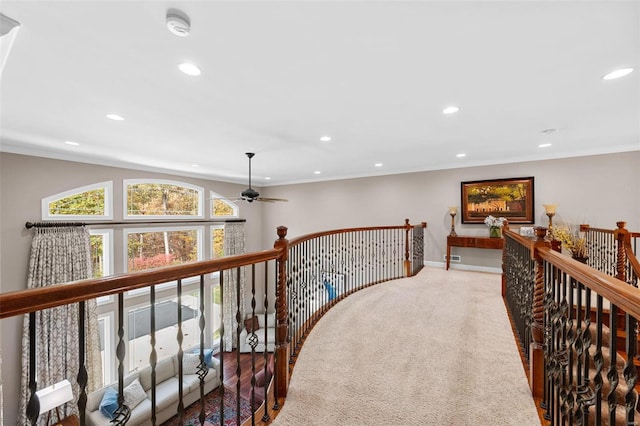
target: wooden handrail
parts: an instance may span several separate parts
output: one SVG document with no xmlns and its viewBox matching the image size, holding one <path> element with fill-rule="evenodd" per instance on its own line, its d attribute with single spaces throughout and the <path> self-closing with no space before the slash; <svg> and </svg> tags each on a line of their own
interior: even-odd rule
<svg viewBox="0 0 640 426">
<path fill-rule="evenodd" d="M 271 249 L 264 251 L 226 257 L 217 259 L 185 263 L 180 265 L 170 266 L 144 271 L 83 280 L 40 288 L 36 288 L 4 293 L 0 293 L 0 319 L 73 303 L 108 295 L 115 294 L 190 277 L 202 275 L 277 259 L 282 253 L 282 249 Z"/>
<path fill-rule="evenodd" d="M 584 264 L 569 257 L 558 253 L 546 247 L 538 248 L 540 256 L 545 260 L 567 274 L 616 305 L 619 308 L 635 317 L 640 319 L 640 289 L 632 286 L 616 278 L 593 269 Z"/>
<path fill-rule="evenodd" d="M 400 225 L 398 226 L 388 226 L 366 227 L 347 228 L 334 230 L 325 231 L 307 234 L 293 239 L 289 241 L 289 247 L 299 245 L 307 241 L 315 238 L 327 236 L 347 233 L 354 232 L 366 231 L 385 230 L 394 230 L 405 229 L 405 225 Z"/>
<path fill-rule="evenodd" d="M 506 237 L 507 236 L 515 240 L 520 244 L 528 248 L 531 254 L 531 258 L 534 259 L 534 250 L 533 250 L 535 243 L 535 239 L 523 236 L 509 229 L 504 229 L 502 234 Z"/>
</svg>

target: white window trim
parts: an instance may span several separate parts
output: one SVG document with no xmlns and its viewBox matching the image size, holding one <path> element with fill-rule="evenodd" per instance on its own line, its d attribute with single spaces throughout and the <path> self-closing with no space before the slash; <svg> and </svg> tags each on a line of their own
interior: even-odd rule
<svg viewBox="0 0 640 426">
<path fill-rule="evenodd" d="M 114 374 L 115 370 L 115 333 L 113 332 L 114 328 L 114 311 L 110 311 L 99 315 L 98 320 L 104 320 L 105 325 L 104 336 L 104 348 L 105 356 L 103 368 L 104 372 L 104 385 L 112 384 L 115 380 Z"/>
<path fill-rule="evenodd" d="M 138 220 L 142 218 L 149 219 L 179 220 L 190 219 L 204 219 L 203 207 L 204 205 L 204 188 L 199 186 L 184 182 L 161 179 L 123 179 L 123 217 L 125 220 L 130 219 L 136 219 Z M 197 215 L 132 215 L 128 213 L 128 186 L 136 184 L 160 184 L 173 185 L 188 188 L 197 191 L 198 195 L 198 210 Z"/>
<path fill-rule="evenodd" d="M 235 218 L 239 217 L 239 206 L 235 203 L 231 201 L 227 198 L 213 191 L 210 191 L 208 203 L 209 217 L 214 219 Z M 222 215 L 218 216 L 214 214 L 213 209 L 213 204 L 215 199 L 219 199 L 223 201 L 231 207 L 233 208 L 233 215 Z"/>
<path fill-rule="evenodd" d="M 46 197 L 41 200 L 42 220 L 81 220 L 85 221 L 108 220 L 113 219 L 113 181 L 106 181 L 76 188 Z M 49 213 L 49 203 L 74 195 L 97 189 L 104 189 L 104 214 L 100 215 L 62 215 Z"/>
<path fill-rule="evenodd" d="M 130 228 L 123 229 L 123 265 L 124 273 L 128 273 L 128 234 L 135 233 L 163 232 L 184 231 L 188 231 L 195 230 L 197 233 L 197 261 L 203 260 L 204 252 L 203 246 L 204 244 L 204 226 L 173 226 L 169 227 L 152 227 Z M 149 287 L 138 289 L 127 291 L 127 297 L 135 297 L 149 292 Z M 176 285 L 176 280 L 154 286 L 158 292 L 159 291 L 170 288 Z M 195 276 L 183 280 L 183 283 L 188 284 L 197 281 L 199 277 Z"/>
<path fill-rule="evenodd" d="M 113 229 L 90 229 L 89 231 L 90 235 L 102 235 L 103 239 L 103 277 L 109 276 L 114 274 L 114 233 Z M 103 296 L 96 299 L 98 305 L 101 305 L 112 302 L 113 298 L 113 294 L 108 296 Z"/>
</svg>

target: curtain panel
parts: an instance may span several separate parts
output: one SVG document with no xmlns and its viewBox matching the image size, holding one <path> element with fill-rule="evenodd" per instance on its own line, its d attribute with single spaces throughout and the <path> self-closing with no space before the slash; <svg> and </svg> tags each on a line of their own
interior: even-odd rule
<svg viewBox="0 0 640 426">
<path fill-rule="evenodd" d="M 223 272 L 223 296 L 222 307 L 223 339 L 223 351 L 232 351 L 237 345 L 237 330 L 238 322 L 236 318 L 238 314 L 242 322 L 245 315 L 244 301 L 245 289 L 245 267 L 240 268 L 239 287 L 238 284 L 238 278 L 237 269 L 229 270 Z M 245 253 L 245 230 L 244 223 L 226 223 L 224 229 L 224 255 L 236 255 Z M 239 293 L 241 303 L 238 310 L 237 298 Z"/>
<path fill-rule="evenodd" d="M 74 393 L 74 400 L 61 407 L 59 411 L 62 419 L 73 414 L 78 415 L 77 400 L 80 391 L 77 379 L 79 368 L 79 360 L 78 303 L 44 310 L 36 313 L 36 378 L 38 390 L 66 379 L 71 382 Z M 36 228 L 32 243 L 27 284 L 27 288 L 39 288 L 92 277 L 92 267 L 90 237 L 88 230 L 84 226 Z M 87 393 L 102 386 L 102 364 L 101 360 L 96 300 L 90 300 L 85 303 L 86 318 L 85 323 L 85 363 L 89 379 Z M 22 373 L 20 407 L 20 424 L 27 425 L 26 408 L 31 395 L 28 387 L 29 379 L 29 317 L 25 314 L 22 344 Z M 43 426 L 47 424 L 47 414 L 43 413 L 36 424 Z M 52 421 L 58 420 L 56 410 L 50 412 Z"/>
</svg>

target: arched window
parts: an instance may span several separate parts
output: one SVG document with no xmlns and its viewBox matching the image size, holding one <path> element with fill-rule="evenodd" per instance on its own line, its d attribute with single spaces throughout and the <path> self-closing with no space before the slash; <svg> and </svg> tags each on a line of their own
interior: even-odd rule
<svg viewBox="0 0 640 426">
<path fill-rule="evenodd" d="M 219 218 L 238 217 L 239 211 L 238 205 L 232 202 L 223 196 L 212 191 L 210 191 L 210 216 L 213 218 Z"/>
<path fill-rule="evenodd" d="M 81 220 L 85 221 L 113 219 L 113 207 L 112 203 L 113 195 L 113 185 L 111 181 L 107 181 L 73 189 L 47 197 L 42 200 L 42 220 Z"/>
<path fill-rule="evenodd" d="M 142 217 L 149 218 L 180 219 L 193 218 L 203 218 L 203 208 L 204 188 L 182 182 L 154 179 L 129 179 L 124 181 L 124 217 L 129 219 Z"/>
</svg>

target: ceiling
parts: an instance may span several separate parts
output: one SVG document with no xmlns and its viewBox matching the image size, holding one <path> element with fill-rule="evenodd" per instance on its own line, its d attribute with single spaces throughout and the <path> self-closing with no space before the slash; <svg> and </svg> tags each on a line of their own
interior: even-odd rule
<svg viewBox="0 0 640 426">
<path fill-rule="evenodd" d="M 399 1 L 1 1 L 0 12 L 22 23 L 1 75 L 0 116 L 2 151 L 81 161 L 233 182 L 247 181 L 247 152 L 256 152 L 253 162 L 253 184 L 264 186 L 616 152 L 640 150 L 640 3 L 635 1 L 612 2 L 518 1 L 485 2 Z M 176 7 L 191 18 L 191 36 L 178 38 L 166 29 L 166 13 Z M 601 76 L 619 67 L 635 67 L 633 74 L 606 82 Z M 176 66 L 185 60 L 198 65 L 203 73 L 196 77 L 181 73 Z M 441 112 L 448 105 L 459 105 L 459 113 L 446 115 Z M 111 121 L 104 115 L 117 112 L 125 121 Z M 332 137 L 330 142 L 319 141 L 324 134 Z"/>
</svg>

